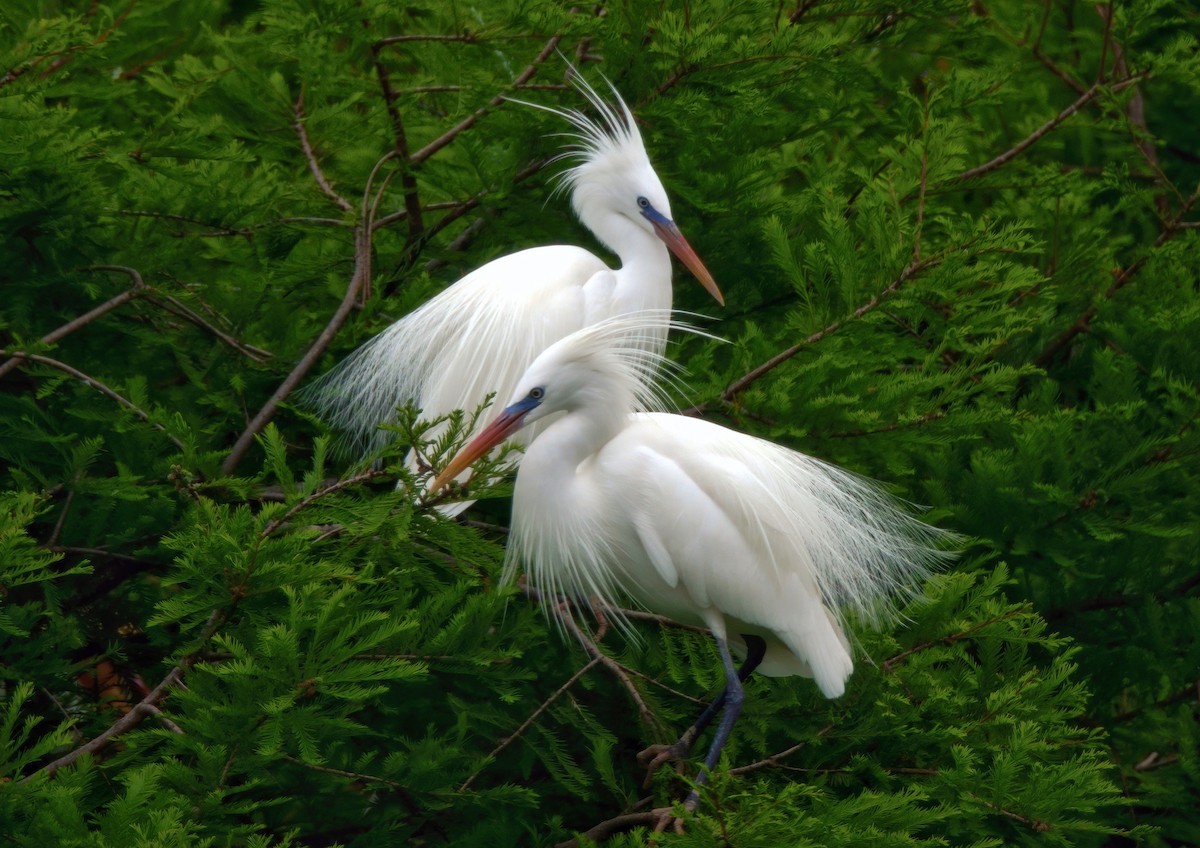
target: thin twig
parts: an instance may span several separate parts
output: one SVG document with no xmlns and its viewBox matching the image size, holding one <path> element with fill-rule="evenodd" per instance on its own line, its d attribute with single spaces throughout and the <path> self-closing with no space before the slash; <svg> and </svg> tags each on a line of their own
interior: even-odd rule
<svg viewBox="0 0 1200 848">
<path fill-rule="evenodd" d="M 44 344 L 51 345 L 102 316 L 146 292 L 148 288 L 137 270 L 123 266 L 98 265 L 87 269 L 101 271 L 115 271 L 129 274 L 133 281 L 133 286 L 76 318 L 64 324 L 42 337 L 40 341 Z M 20 360 L 14 357 L 0 364 L 0 377 L 4 376 L 19 365 Z"/>
<path fill-rule="evenodd" d="M 166 435 L 168 439 L 180 449 L 184 449 L 184 444 L 161 425 L 151 420 L 149 414 L 126 398 L 98 380 L 67 364 L 52 358 L 23 351 L 14 351 L 0 350 L 0 355 L 10 356 L 17 360 L 26 360 L 49 366 L 64 372 L 114 400 L 134 413 L 139 418 Z"/>
<path fill-rule="evenodd" d="M 152 290 L 144 296 L 146 300 L 192 323 L 215 336 L 221 341 L 255 361 L 263 364 L 274 356 L 271 352 L 244 342 L 218 328 L 173 296 Z"/>
<path fill-rule="evenodd" d="M 222 473 L 229 476 L 233 473 L 258 434 L 272 418 L 280 403 L 292 393 L 326 349 L 349 316 L 357 302 L 358 294 L 371 276 L 371 243 L 372 225 L 368 205 L 372 184 L 370 179 L 364 189 L 361 217 L 355 228 L 355 262 L 353 271 L 341 303 L 330 320 L 304 355 L 240 435 L 222 466 Z M 394 155 L 388 153 L 377 162 L 371 176 L 372 181 L 379 168 Z"/>
<path fill-rule="evenodd" d="M 1032 819 L 1001 807 L 991 802 L 985 800 L 981 797 L 971 792 L 967 792 L 966 794 L 989 809 L 1027 825 L 1036 832 L 1042 833 L 1052 831 L 1052 825 L 1045 821 Z"/>
<path fill-rule="evenodd" d="M 582 834 L 589 844 L 603 841 L 613 834 L 639 827 L 656 825 L 661 822 L 665 814 L 670 814 L 670 810 L 657 809 L 649 811 L 624 814 L 604 821 L 594 826 Z M 557 844 L 554 848 L 578 848 L 579 842 L 574 838 Z"/>
<path fill-rule="evenodd" d="M 851 321 L 860 318 L 873 310 L 915 276 L 937 265 L 943 260 L 936 256 L 928 259 L 911 261 L 898 276 L 881 291 L 856 309 L 846 318 L 840 319 L 813 333 L 797 344 L 781 352 L 734 382 L 721 394 L 721 400 L 726 403 L 732 402 L 738 395 L 753 383 L 805 348 L 813 345 Z"/>
<path fill-rule="evenodd" d="M 504 93 L 496 94 L 485 106 L 478 109 L 442 135 L 427 144 L 409 157 L 409 164 L 418 165 L 449 144 L 460 134 L 471 127 L 492 109 L 505 101 Z M 555 50 L 562 39 L 561 35 L 555 34 L 548 40 L 532 62 L 510 83 L 510 88 L 522 86 L 537 72 L 538 68 Z"/>
<path fill-rule="evenodd" d="M 524 733 L 551 704 L 567 691 L 587 672 L 600 663 L 600 658 L 595 657 L 578 670 L 540 705 L 513 733 L 503 739 L 487 756 L 483 765 L 465 779 L 456 791 L 460 793 L 466 791 L 487 765 L 494 760 L 496 756 Z"/>
<path fill-rule="evenodd" d="M 1026 605 L 979 623 L 962 631 L 932 640 L 920 643 L 884 661 L 880 665 L 881 671 L 890 672 L 898 665 L 909 657 L 937 645 L 951 645 L 972 635 L 985 627 L 1023 615 L 1028 614 L 1029 610 Z"/>
<path fill-rule="evenodd" d="M 388 472 L 381 470 L 369 469 L 321 488 L 301 500 L 288 509 L 283 516 L 268 522 L 259 534 L 259 539 L 265 539 L 291 519 L 296 514 L 318 500 L 328 495 L 349 487 L 382 477 L 390 476 Z"/>
<path fill-rule="evenodd" d="M 802 749 L 815 740 L 823 738 L 835 728 L 835 723 L 830 723 L 820 730 L 810 739 L 805 740 L 785 750 L 772 755 L 762 760 L 742 766 L 732 768 L 728 771 L 730 775 L 740 775 L 764 768 L 780 767 L 780 761 Z"/>
<path fill-rule="evenodd" d="M 1108 87 L 1099 82 L 1093 85 L 1062 111 L 1015 145 L 986 163 L 959 174 L 953 181 L 963 181 L 978 177 L 998 169 L 1018 156 L 1089 103 L 1105 90 L 1116 93 L 1149 77 L 1149 72 L 1145 71 Z"/>
<path fill-rule="evenodd" d="M 70 765 L 84 754 L 94 754 L 106 747 L 112 739 L 127 732 L 137 725 L 148 715 L 162 715 L 155 704 L 167 695 L 167 690 L 181 682 L 183 674 L 192 663 L 191 659 L 185 659 L 168 673 L 161 683 L 157 686 L 141 701 L 112 725 L 92 740 L 76 748 L 67 754 L 43 766 L 32 774 L 24 778 L 22 782 L 26 782 L 42 771 L 51 776 L 60 769 Z"/>
<path fill-rule="evenodd" d="M 1176 216 L 1168 222 L 1144 254 L 1120 271 L 1115 277 L 1113 282 L 1103 294 L 1102 301 L 1109 300 L 1128 283 L 1144 266 L 1155 250 L 1173 238 L 1181 229 L 1185 229 L 1181 224 L 1183 218 L 1200 197 L 1200 192 L 1187 199 Z M 1034 360 L 1034 364 L 1044 369 L 1057 357 L 1059 353 L 1079 335 L 1089 330 L 1091 322 L 1099 310 L 1099 303 L 1092 303 L 1074 323 L 1048 344 L 1039 356 Z"/>
<path fill-rule="evenodd" d="M 393 89 L 388 71 L 379 54 L 380 48 L 390 42 L 378 42 L 372 46 L 372 56 L 377 78 L 383 95 L 385 108 L 391 121 L 394 139 L 394 152 L 401 162 L 406 163 L 401 179 L 404 192 L 405 210 L 403 214 L 409 225 L 408 242 L 414 241 L 424 229 L 421 206 L 416 179 L 410 167 L 410 154 L 405 127 L 396 103 L 399 98 Z M 395 38 L 404 39 L 403 35 Z"/>
<path fill-rule="evenodd" d="M 301 93 L 293 105 L 293 119 L 292 126 L 297 135 L 310 170 L 317 184 L 323 193 L 345 212 L 350 213 L 354 211 L 352 204 L 335 190 L 320 167 L 308 136 L 304 120 L 304 112 L 303 93 Z"/>
<path fill-rule="evenodd" d="M 404 791 L 408 790 L 403 784 L 387 778 L 328 767 L 306 762 L 290 755 L 284 754 L 283 759 L 311 770 L 361 781 L 382 784 Z"/>
<path fill-rule="evenodd" d="M 643 698 L 621 664 L 605 654 L 584 632 L 567 609 L 562 604 L 553 608 L 555 613 L 580 642 L 588 654 L 605 666 L 622 684 L 637 708 L 641 719 L 646 726 L 653 729 L 661 729 L 661 724 L 646 704 Z"/>
</svg>

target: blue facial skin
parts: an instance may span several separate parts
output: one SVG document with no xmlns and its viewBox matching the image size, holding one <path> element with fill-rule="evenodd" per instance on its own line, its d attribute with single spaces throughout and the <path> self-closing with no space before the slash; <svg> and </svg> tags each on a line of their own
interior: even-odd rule
<svg viewBox="0 0 1200 848">
<path fill-rule="evenodd" d="M 539 387 L 532 390 L 525 398 L 512 404 L 503 411 L 503 415 L 507 416 L 518 417 L 523 417 L 541 404 L 544 396 L 544 390 Z"/>
<path fill-rule="evenodd" d="M 661 226 L 673 226 L 673 222 L 668 218 L 660 213 L 651 205 L 647 199 L 643 197 L 639 197 L 637 202 L 641 211 L 640 214 L 648 220 Z"/>
</svg>

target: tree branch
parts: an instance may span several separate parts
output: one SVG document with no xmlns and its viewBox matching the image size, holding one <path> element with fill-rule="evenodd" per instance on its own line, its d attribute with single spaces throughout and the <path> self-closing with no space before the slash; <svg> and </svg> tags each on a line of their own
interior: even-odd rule
<svg viewBox="0 0 1200 848">
<path fill-rule="evenodd" d="M 905 283 L 924 271 L 936 266 L 943 260 L 939 255 L 925 260 L 913 260 L 905 268 L 887 287 L 856 309 L 846 318 L 840 319 L 811 334 L 802 341 L 778 354 L 737 380 L 724 390 L 720 398 L 723 403 L 730 403 L 739 394 L 766 374 L 793 357 L 804 348 L 813 345 L 851 321 L 859 318 L 878 307 L 884 300 L 902 287 Z M 700 411 L 697 406 L 681 414 L 695 414 Z"/>
<path fill-rule="evenodd" d="M 98 380 L 67 364 L 52 358 L 23 351 L 8 351 L 0 349 L 0 355 L 10 356 L 17 361 L 26 360 L 49 366 L 64 372 L 114 400 L 134 413 L 139 418 L 166 435 L 168 439 L 180 449 L 184 449 L 184 444 L 161 425 L 151 420 L 149 414 L 117 392 Z"/>
<path fill-rule="evenodd" d="M 553 608 L 556 615 L 577 638 L 591 657 L 605 666 L 625 688 L 638 710 L 640 718 L 647 727 L 657 730 L 662 729 L 661 723 L 646 704 L 642 696 L 620 663 L 603 653 L 592 639 L 587 636 L 562 603 Z"/>
<path fill-rule="evenodd" d="M 614 834 L 638 827 L 647 827 L 659 825 L 665 815 L 672 814 L 669 809 L 657 809 L 649 811 L 624 814 L 604 821 L 583 832 L 582 836 L 590 843 L 603 841 Z M 574 838 L 557 844 L 554 848 L 578 848 L 580 842 Z"/>
<path fill-rule="evenodd" d="M 570 688 L 588 671 L 600 663 L 599 657 L 593 657 L 590 661 L 578 670 L 564 683 L 535 709 L 533 713 L 511 734 L 503 739 L 487 756 L 484 765 L 468 776 L 455 792 L 461 793 L 466 791 L 487 765 L 494 760 L 496 756 L 524 733 L 550 705 Z"/>
<path fill-rule="evenodd" d="M 92 266 L 89 270 L 122 272 L 130 275 L 133 281 L 132 287 L 45 335 L 40 340 L 43 344 L 51 345 L 102 316 L 135 298 L 145 294 L 148 288 L 137 270 L 123 266 L 100 265 Z M 4 376 L 19 365 L 20 360 L 14 356 L 0 365 L 0 377 Z"/>
<path fill-rule="evenodd" d="M 70 765 L 85 754 L 94 754 L 106 747 L 113 739 L 127 732 L 138 725 L 148 715 L 162 715 L 156 704 L 168 694 L 168 689 L 180 683 L 184 673 L 195 661 L 191 658 L 186 658 L 167 674 L 165 678 L 142 700 L 102 733 L 90 741 L 78 747 L 67 754 L 43 766 L 21 781 L 25 783 L 43 771 L 51 777 L 60 769 Z M 182 732 L 172 721 L 168 726 L 176 732 Z"/>
<path fill-rule="evenodd" d="M 418 165 L 449 144 L 461 133 L 470 128 L 493 108 L 504 102 L 505 98 L 504 93 L 496 94 L 485 106 L 480 108 L 442 135 L 427 144 L 409 158 L 410 165 Z M 509 87 L 520 87 L 536 73 L 539 67 L 554 51 L 562 39 L 562 35 L 556 33 L 548 40 L 532 62 L 514 79 Z"/>
<path fill-rule="evenodd" d="M 764 768 L 772 768 L 780 766 L 780 760 L 795 753 L 805 747 L 813 741 L 824 737 L 834 730 L 835 724 L 830 723 L 815 734 L 812 738 L 801 742 L 785 750 L 770 756 L 762 760 L 745 765 L 729 769 L 729 775 L 741 775 Z"/>
<path fill-rule="evenodd" d="M 271 352 L 244 342 L 225 332 L 188 307 L 176 298 L 151 289 L 145 296 L 146 300 L 210 333 L 223 342 L 256 362 L 264 363 L 274 356 Z"/>
<path fill-rule="evenodd" d="M 1029 613 L 1029 605 L 1023 605 L 1019 608 L 979 623 L 962 631 L 932 640 L 920 643 L 886 660 L 879 665 L 884 672 L 890 672 L 907 658 L 937 645 L 951 645 L 972 635 L 985 627 Z"/>
<path fill-rule="evenodd" d="M 345 479 L 341 479 L 314 492 L 293 505 L 284 515 L 267 523 L 259 534 L 260 540 L 268 537 L 276 530 L 285 524 L 296 514 L 318 500 L 328 495 L 346 488 L 374 479 L 390 476 L 387 471 L 369 469 Z"/>
<path fill-rule="evenodd" d="M 1153 252 L 1171 239 L 1182 229 L 1186 229 L 1182 220 L 1200 196 L 1198 192 L 1186 200 L 1175 217 L 1167 223 L 1157 237 L 1144 254 L 1120 271 L 1115 277 L 1113 282 L 1103 294 L 1102 301 L 1109 300 L 1135 276 L 1147 262 Z M 1091 322 L 1098 312 L 1100 303 L 1092 303 L 1072 325 L 1052 340 L 1034 361 L 1034 365 L 1044 369 L 1057 357 L 1059 353 L 1079 335 L 1089 330 Z"/>
<path fill-rule="evenodd" d="M 1108 87 L 1098 81 L 1056 116 L 1048 121 L 1014 146 L 988 162 L 960 174 L 951 181 L 964 181 L 978 177 L 1000 168 L 1018 156 L 1097 97 L 1103 90 L 1116 93 L 1149 77 L 1149 72 L 1144 71 Z"/>
<path fill-rule="evenodd" d="M 369 222 L 363 220 L 355 231 L 355 267 L 341 303 L 328 323 L 301 359 L 242 432 L 222 465 L 222 474 L 232 475 L 257 435 L 272 418 L 280 403 L 290 395 L 329 345 L 355 306 L 358 295 L 370 273 L 370 231 Z"/>
<path fill-rule="evenodd" d="M 344 212 L 353 213 L 354 209 L 351 203 L 339 194 L 328 180 L 318 162 L 307 133 L 306 127 L 304 123 L 304 108 L 303 93 L 300 93 L 293 105 L 293 115 L 292 128 L 296 133 L 309 168 L 319 188 L 329 198 Z"/>
</svg>

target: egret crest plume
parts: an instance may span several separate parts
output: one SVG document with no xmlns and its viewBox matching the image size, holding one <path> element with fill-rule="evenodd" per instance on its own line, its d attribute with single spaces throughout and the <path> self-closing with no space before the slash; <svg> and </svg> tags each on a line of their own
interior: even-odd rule
<svg viewBox="0 0 1200 848">
<path fill-rule="evenodd" d="M 576 131 L 557 133 L 574 141 L 575 148 L 564 150 L 549 161 L 573 163 L 571 167 L 559 173 L 555 192 L 572 190 L 598 165 L 606 165 L 618 157 L 637 162 L 648 159 L 643 141 L 632 112 L 612 83 L 601 75 L 613 95 L 613 104 L 606 101 L 574 66 L 568 65 L 568 78 L 574 86 L 586 99 L 598 117 L 593 118 L 577 108 L 551 106 L 508 97 L 507 100 L 554 114 L 571 124 Z"/>
</svg>

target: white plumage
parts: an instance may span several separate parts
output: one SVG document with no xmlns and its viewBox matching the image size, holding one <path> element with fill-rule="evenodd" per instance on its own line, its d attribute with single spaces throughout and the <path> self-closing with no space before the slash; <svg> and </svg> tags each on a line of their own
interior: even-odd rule
<svg viewBox="0 0 1200 848">
<path fill-rule="evenodd" d="M 578 331 L 542 352 L 519 380 L 505 411 L 453 460 L 430 487 L 435 490 L 516 430 L 558 412 L 526 450 L 516 478 L 508 572 L 523 563 L 531 585 L 552 596 L 597 597 L 612 606 L 627 596 L 648 610 L 711 629 L 725 661 L 731 702 L 742 695 L 725 645 L 746 646 L 746 637 L 759 637 L 766 643 L 761 669 L 769 675 L 810 675 L 828 698 L 841 695 L 853 667 L 850 645 L 843 631 L 844 614 L 870 622 L 891 617 L 895 598 L 913 595 L 939 555 L 939 537 L 946 535 L 908 515 L 871 482 L 790 449 L 701 420 L 663 413 L 634 413 L 652 397 L 658 357 L 644 342 L 665 320 L 659 315 L 628 315 Z M 720 747 L 715 741 L 706 768 L 714 764 Z"/>
<path fill-rule="evenodd" d="M 650 163 L 630 110 L 613 89 L 616 106 L 609 105 L 577 74 L 573 78 L 598 115 L 594 120 L 575 110 L 547 109 L 572 123 L 578 148 L 560 156 L 574 163 L 562 176 L 578 217 L 622 262 L 616 270 L 582 248 L 564 245 L 542 246 L 503 256 L 470 273 L 359 349 L 306 393 L 309 400 L 326 418 L 368 452 L 381 447 L 389 436 L 379 425 L 393 421 L 396 407 L 413 402 L 429 420 L 457 409 L 475 411 L 492 391 L 506 398 L 534 357 L 558 339 L 611 316 L 645 310 L 669 310 L 672 302 L 670 250 L 674 251 L 718 301 L 723 302 L 713 279 L 671 220 L 667 196 Z M 646 341 L 658 353 L 664 348 L 667 326 L 647 334 Z"/>
</svg>

